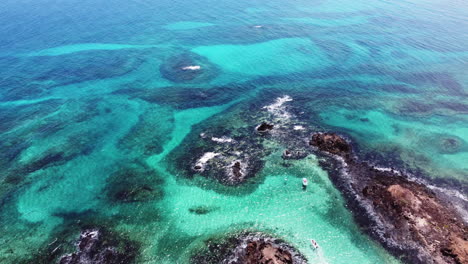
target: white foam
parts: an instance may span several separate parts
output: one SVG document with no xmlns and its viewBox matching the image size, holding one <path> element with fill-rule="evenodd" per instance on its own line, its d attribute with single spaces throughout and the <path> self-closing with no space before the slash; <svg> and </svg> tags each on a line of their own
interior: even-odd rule
<svg viewBox="0 0 468 264">
<path fill-rule="evenodd" d="M 305 128 L 303 126 L 299 125 L 295 125 L 293 128 L 293 130 L 304 130 Z"/>
<path fill-rule="evenodd" d="M 198 160 L 195 166 L 197 166 L 201 167 L 200 171 L 203 171 L 207 162 L 217 156 L 221 154 L 218 153 L 212 152 L 205 152 L 202 157 Z"/>
<path fill-rule="evenodd" d="M 399 171 L 392 168 L 384 167 L 373 166 L 373 168 L 379 171 L 386 172 L 392 172 L 398 175 L 402 175 L 403 174 Z"/>
<path fill-rule="evenodd" d="M 263 28 L 263 26 L 261 25 L 258 25 L 254 26 L 254 28 Z"/>
<path fill-rule="evenodd" d="M 189 65 L 191 66 L 186 66 L 181 69 L 183 70 L 200 70 L 201 68 L 201 66 L 197 65 Z"/>
<path fill-rule="evenodd" d="M 292 115 L 288 112 L 286 110 L 284 106 L 285 103 L 293 100 L 290 96 L 286 95 L 282 97 L 278 97 L 274 103 L 270 105 L 262 107 L 265 109 L 269 112 L 277 116 L 285 118 L 290 118 L 291 116 Z"/>
<path fill-rule="evenodd" d="M 228 143 L 233 142 L 233 139 L 232 139 L 224 136 L 220 138 L 214 137 L 211 138 L 212 141 L 220 143 Z"/>
<path fill-rule="evenodd" d="M 198 163 L 205 164 L 210 160 L 215 157 L 219 155 L 219 153 L 211 152 L 206 152 L 198 161 Z"/>
</svg>

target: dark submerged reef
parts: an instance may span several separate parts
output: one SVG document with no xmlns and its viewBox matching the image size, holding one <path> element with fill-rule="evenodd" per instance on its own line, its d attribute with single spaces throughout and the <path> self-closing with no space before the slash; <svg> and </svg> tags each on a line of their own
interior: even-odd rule
<svg viewBox="0 0 468 264">
<path fill-rule="evenodd" d="M 126 167 L 120 169 L 108 177 L 106 186 L 104 192 L 106 195 L 107 199 L 113 203 L 130 203 L 154 201 L 154 200 L 158 201 L 163 199 L 164 195 L 163 187 L 164 181 L 162 177 L 158 176 L 156 172 L 139 163 L 133 163 L 135 164 L 130 164 Z"/>
<path fill-rule="evenodd" d="M 105 239 L 103 232 L 98 229 L 91 229 L 89 230 L 83 230 L 80 235 L 77 245 L 76 252 L 62 256 L 58 262 L 60 264 L 72 264 L 93 263 L 97 264 L 118 263 L 129 263 L 131 260 L 131 256 L 127 256 L 125 252 L 120 252 L 112 245 L 113 243 Z"/>
<path fill-rule="evenodd" d="M 193 254 L 189 263 L 198 264 L 267 264 L 271 263 L 284 264 L 304 264 L 308 261 L 295 249 L 282 240 L 260 232 L 251 232 L 246 231 L 234 234 L 229 234 L 219 238 L 211 238 L 204 241 L 205 248 Z"/>
<path fill-rule="evenodd" d="M 200 205 L 200 206 L 193 207 L 189 208 L 189 212 L 195 214 L 199 215 L 203 215 L 208 214 L 220 208 L 217 207 L 209 206 Z"/>
<path fill-rule="evenodd" d="M 1 91 L 1 101 L 7 101 L 31 99 L 49 95 L 51 91 L 54 87 L 77 83 L 116 77 L 124 75 L 138 68 L 146 60 L 143 59 L 148 51 L 104 51 L 84 51 L 79 53 L 67 54 L 56 56 L 6 57 L 0 58 L 0 66 L 5 69 L 12 69 L 11 73 L 7 71 L 6 74 L 7 78 L 0 80 L 0 86 L 6 88 Z"/>
<path fill-rule="evenodd" d="M 159 70 L 163 77 L 173 82 L 180 83 L 201 83 L 208 82 L 213 79 L 218 75 L 218 71 L 217 67 L 210 62 L 207 58 L 191 52 L 186 52 L 181 54 L 170 57 L 161 65 Z"/>
<path fill-rule="evenodd" d="M 176 109 L 185 109 L 203 107 L 225 104 L 230 102 L 239 95 L 247 93 L 251 87 L 247 85 L 239 85 L 233 84 L 228 86 L 207 88 L 202 86 L 198 87 L 190 86 L 191 87 L 181 86 L 173 86 L 152 88 L 150 89 L 134 87 L 135 88 L 124 88 L 113 92 L 113 94 L 126 95 L 131 99 L 137 98 L 149 102 L 172 107 Z"/>
<path fill-rule="evenodd" d="M 159 107 L 156 109 L 151 105 L 148 110 L 143 113 L 139 116 L 139 120 L 136 125 L 133 126 L 128 133 L 119 140 L 118 148 L 132 155 L 137 155 L 137 157 L 154 155 L 162 152 L 164 142 L 170 138 L 170 134 L 173 122 L 173 113 L 171 109 L 163 109 Z M 154 126 L 159 126 L 158 129 L 154 129 Z"/>
<path fill-rule="evenodd" d="M 286 105 L 291 99 L 287 97 L 273 97 L 238 105 L 232 107 L 226 112 L 216 116 L 203 124 L 195 126 L 177 150 L 169 156 L 176 168 L 182 168 L 183 176 L 190 179 L 200 176 L 215 180 L 223 185 L 230 186 L 239 186 L 254 182 L 254 178 L 263 167 L 265 157 L 278 150 L 285 151 L 284 159 L 301 159 L 308 155 L 307 145 L 303 142 L 296 142 L 297 137 L 308 137 L 304 124 L 295 117 L 295 108 Z M 282 145 L 289 146 L 286 151 Z"/>
<path fill-rule="evenodd" d="M 445 200 L 436 192 L 425 185 L 410 179 L 408 175 L 393 170 L 379 169 L 365 162 L 358 161 L 353 155 L 351 145 L 342 137 L 333 133 L 315 133 L 309 143 L 325 153 L 332 154 L 336 156 L 325 155 L 325 161 L 320 162 L 322 166 L 328 170 L 333 181 L 343 193 L 358 221 L 370 235 L 377 239 L 392 252 L 410 263 L 454 263 L 459 264 L 468 262 L 468 229 L 464 221 L 452 204 Z M 343 164 L 334 158 L 338 156 L 342 158 Z"/>
<path fill-rule="evenodd" d="M 68 223 L 58 229 L 55 234 L 55 238 L 51 242 L 47 242 L 41 249 L 28 260 L 19 261 L 19 263 L 31 263 L 46 264 L 50 263 L 71 264 L 93 263 L 98 264 L 115 264 L 134 263 L 138 253 L 140 245 L 136 242 L 129 239 L 125 236 L 103 226 L 78 222 L 77 224 Z"/>
</svg>

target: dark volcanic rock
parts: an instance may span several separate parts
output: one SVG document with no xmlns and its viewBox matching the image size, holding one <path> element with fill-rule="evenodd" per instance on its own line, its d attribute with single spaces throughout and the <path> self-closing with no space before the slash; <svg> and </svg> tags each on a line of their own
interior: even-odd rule
<svg viewBox="0 0 468 264">
<path fill-rule="evenodd" d="M 350 155 L 351 147 L 344 139 L 335 134 L 325 133 L 313 134 L 311 145 L 317 146 L 320 150 L 343 157 L 345 165 L 337 163 L 331 166 L 322 161 L 321 165 L 329 169 L 330 175 L 337 186 L 345 195 L 357 219 L 366 229 L 370 234 L 381 242 L 396 255 L 401 257 L 409 263 L 445 263 L 456 264 L 467 263 L 468 257 L 468 229 L 466 224 L 458 214 L 457 210 L 434 191 L 423 184 L 410 180 L 408 176 L 392 169 L 378 169 L 365 162 L 358 161 Z M 336 169 L 341 166 L 341 170 Z"/>
<path fill-rule="evenodd" d="M 241 171 L 241 163 L 238 161 L 236 161 L 231 167 L 232 172 L 235 177 L 241 178 L 243 175 Z"/>
<path fill-rule="evenodd" d="M 100 231 L 96 229 L 92 230 L 86 230 L 81 232 L 77 247 L 76 252 L 63 256 L 59 259 L 59 264 L 83 264 L 88 263 L 99 264 L 122 263 L 127 263 L 128 260 L 124 253 L 119 252 L 116 248 L 104 244 L 105 239 Z"/>
<path fill-rule="evenodd" d="M 207 245 L 206 249 L 194 255 L 191 259 L 191 263 L 198 264 L 209 264 L 213 263 L 232 264 L 303 264 L 307 263 L 306 259 L 292 247 L 285 242 L 281 240 L 262 233 L 254 233 L 247 232 L 227 237 L 220 241 L 214 241 L 210 240 L 204 241 Z"/>
<path fill-rule="evenodd" d="M 334 133 L 315 133 L 312 137 L 310 144 L 319 148 L 320 150 L 339 155 L 344 157 L 344 156 L 348 155 L 351 150 L 351 146 L 347 143 L 345 139 Z"/>
<path fill-rule="evenodd" d="M 275 246 L 270 243 L 266 242 L 252 241 L 247 244 L 245 259 L 242 263 L 249 264 L 267 264 L 271 263 L 286 264 L 293 264 L 291 253 L 288 251 Z"/>
<path fill-rule="evenodd" d="M 274 125 L 273 124 L 269 124 L 269 123 L 264 122 L 262 123 L 256 128 L 257 132 L 261 133 L 265 133 L 273 129 L 274 127 Z"/>
</svg>

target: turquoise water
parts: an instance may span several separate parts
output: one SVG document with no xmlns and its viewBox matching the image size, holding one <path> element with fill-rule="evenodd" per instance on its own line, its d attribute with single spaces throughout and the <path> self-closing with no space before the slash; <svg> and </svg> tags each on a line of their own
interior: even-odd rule
<svg viewBox="0 0 468 264">
<path fill-rule="evenodd" d="M 281 124 L 300 125 L 307 131 L 332 130 L 348 135 L 355 141 L 359 156 L 386 167 L 392 166 L 404 169 L 437 185 L 458 190 L 466 195 L 468 179 L 468 45 L 468 5 L 463 1 L 365 1 L 361 0 L 263 1 L 230 0 L 222 1 L 87 0 L 83 1 L 7 0 L 0 2 L 0 230 L 0 263 L 47 263 L 57 261 L 57 257 L 45 261 L 49 244 L 57 238 L 70 245 L 60 249 L 61 255 L 70 252 L 82 226 L 104 227 L 138 245 L 136 263 L 189 263 L 192 255 L 205 247 L 207 239 L 246 229 L 269 233 L 286 241 L 313 263 L 400 263 L 358 227 L 341 194 L 333 185 L 314 155 L 284 163 L 280 153 L 289 146 L 282 140 L 271 139 L 258 141 L 252 128 L 264 117 Z M 211 177 L 193 176 L 187 162 L 200 158 L 200 151 L 219 151 L 225 145 L 203 142 L 199 135 L 205 132 L 214 137 L 233 136 L 238 141 L 255 142 L 261 145 L 256 176 L 240 186 L 228 186 Z M 268 106 L 286 95 L 293 99 L 284 104 L 296 108 L 292 118 L 268 113 Z M 139 190 L 149 190 L 132 201 L 117 199 L 120 190 Z M 306 193 L 299 188 L 302 176 L 310 179 Z M 321 245 L 320 251 L 313 251 L 308 243 L 313 238 Z M 205 208 L 208 213 L 195 215 L 192 208 Z M 199 70 L 180 70 L 188 66 L 200 66 Z"/>
</svg>

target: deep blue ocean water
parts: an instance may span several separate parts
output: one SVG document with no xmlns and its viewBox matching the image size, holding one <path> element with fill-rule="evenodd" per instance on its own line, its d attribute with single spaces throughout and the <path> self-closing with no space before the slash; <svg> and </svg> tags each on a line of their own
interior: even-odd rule
<svg viewBox="0 0 468 264">
<path fill-rule="evenodd" d="M 217 139 L 229 133 L 218 127 L 250 127 L 244 112 L 263 111 L 280 100 L 300 108 L 301 125 L 317 130 L 337 131 L 354 139 L 359 155 L 384 167 L 397 167 L 438 186 L 454 190 L 460 197 L 467 194 L 468 170 L 468 4 L 463 1 L 368 1 L 358 0 L 264 1 L 226 0 L 177 1 L 5 0 L 0 3 L 0 249 L 0 263 L 55 262 L 59 256 L 51 255 L 48 245 L 57 238 L 70 246 L 59 249 L 61 255 L 73 251 L 73 242 L 83 225 L 104 227 L 139 244 L 137 263 L 188 263 L 192 253 L 202 248 L 204 239 L 247 228 L 272 233 L 289 242 L 313 263 L 399 263 L 396 259 L 363 233 L 355 223 L 343 200 L 314 156 L 291 163 L 290 167 L 280 166 L 282 145 L 269 142 L 272 151 L 263 159 L 264 165 L 248 187 L 225 187 L 213 179 L 182 177 L 188 169 L 177 162 L 198 142 L 198 133 L 217 127 Z M 312 178 L 308 193 L 304 193 L 295 185 L 284 185 L 284 179 L 300 181 L 302 177 Z M 149 190 L 129 202 L 116 199 L 126 186 L 133 192 Z M 313 237 L 322 245 L 319 253 L 311 250 L 308 240 Z M 194 214 L 192 209 L 202 207 L 210 213 Z"/>
</svg>

